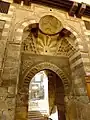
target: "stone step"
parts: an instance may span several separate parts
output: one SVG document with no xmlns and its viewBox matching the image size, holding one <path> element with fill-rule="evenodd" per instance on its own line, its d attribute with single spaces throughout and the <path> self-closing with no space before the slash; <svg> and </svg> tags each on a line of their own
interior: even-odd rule
<svg viewBox="0 0 90 120">
<path fill-rule="evenodd" d="M 28 120 L 44 120 L 44 114 L 48 113 L 47 112 L 47 111 L 42 110 L 44 111 L 29 111 L 28 114 Z"/>
</svg>

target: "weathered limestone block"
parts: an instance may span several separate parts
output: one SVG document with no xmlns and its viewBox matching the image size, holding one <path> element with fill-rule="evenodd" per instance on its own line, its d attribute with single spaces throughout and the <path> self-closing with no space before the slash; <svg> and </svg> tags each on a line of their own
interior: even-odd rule
<svg viewBox="0 0 90 120">
<path fill-rule="evenodd" d="M 5 80 L 12 80 L 16 78 L 17 78 L 18 70 L 18 68 L 10 67 L 5 67 L 2 75 L 2 79 Z"/>
<path fill-rule="evenodd" d="M 81 102 L 77 102 L 76 105 L 77 103 L 77 109 L 78 119 L 81 120 L 90 120 L 90 105 L 89 104 L 85 104 Z"/>
<path fill-rule="evenodd" d="M 5 69 L 7 68 L 8 69 L 13 69 L 18 67 L 20 56 L 20 45 L 14 44 L 9 44 L 8 42 L 7 47 L 7 49 L 5 55 L 6 53 L 4 65 Z"/>
<path fill-rule="evenodd" d="M 8 110 L 10 111 L 6 110 L 4 112 L 4 109 L 1 113 L 0 111 L 0 120 L 14 120 L 14 114 L 13 110 Z"/>
<path fill-rule="evenodd" d="M 75 87 L 74 89 L 74 93 L 77 95 L 82 95 L 80 96 L 85 95 L 86 95 L 86 91 L 85 88 L 81 87 L 82 88 L 78 87 Z"/>
<path fill-rule="evenodd" d="M 0 117 L 1 119 L 0 120 L 5 120 L 3 119 L 10 120 L 14 120 L 15 108 L 15 97 L 9 97 L 8 94 L 8 87 L 0 87 Z"/>
<path fill-rule="evenodd" d="M 27 113 L 27 107 L 18 107 L 16 111 L 16 120 L 27 120 L 27 115 L 28 111 Z"/>
<path fill-rule="evenodd" d="M 24 94 L 22 93 L 23 94 L 18 93 L 16 99 L 16 109 L 15 120 L 27 120 L 28 109 L 27 105 L 28 107 L 28 96 L 25 92 Z"/>
<path fill-rule="evenodd" d="M 10 120 L 14 120 L 15 116 L 15 109 L 11 108 L 13 109 L 8 109 L 8 112 L 10 116 Z"/>
<path fill-rule="evenodd" d="M 12 58 L 12 59 L 17 61 L 18 60 L 19 60 L 20 55 L 19 57 L 20 53 L 20 45 L 14 44 L 8 44 L 7 47 L 7 54 L 6 52 L 7 56 L 7 57 Z M 13 62 L 15 62 L 14 60 Z"/>
<path fill-rule="evenodd" d="M 17 98 L 16 103 L 18 107 L 24 106 L 28 106 L 28 95 L 26 94 L 17 94 Z"/>
<path fill-rule="evenodd" d="M 68 101 L 70 102 L 68 106 L 67 112 L 67 116 L 68 120 L 77 120 L 78 116 L 77 115 L 77 110 L 76 103 L 73 101 Z"/>
<path fill-rule="evenodd" d="M 14 108 L 15 108 L 15 98 L 7 98 L 5 102 L 7 103 L 9 109 Z"/>
<path fill-rule="evenodd" d="M 83 75 L 82 76 L 78 74 L 77 76 L 77 74 L 73 74 L 73 78 L 74 78 L 72 81 L 72 85 L 73 83 L 72 87 L 73 85 L 72 89 L 74 93 L 74 95 L 79 96 L 87 96 L 87 92 L 85 84 L 85 79 Z"/>
<path fill-rule="evenodd" d="M 80 95 L 80 97 L 76 96 L 72 96 L 72 98 L 71 99 L 67 99 L 69 98 L 68 95 L 65 99 L 66 103 L 67 103 L 66 110 L 66 114 L 67 120 L 90 120 L 90 105 L 88 104 L 90 102 L 88 100 L 88 103 L 84 100 L 87 100 L 88 99 L 86 95 L 86 97 L 84 96 L 81 97 Z"/>
<path fill-rule="evenodd" d="M 15 94 L 15 87 L 14 86 L 10 86 L 9 88 L 8 86 L 8 93 L 12 95 Z"/>
<path fill-rule="evenodd" d="M 82 115 L 82 119 L 85 120 L 90 120 L 90 105 L 86 104 L 88 105 L 83 106 Z"/>
<path fill-rule="evenodd" d="M 80 95 L 81 96 L 76 96 L 77 101 L 79 101 L 85 104 L 88 104 L 89 103 L 89 99 L 88 96 L 84 96 Z"/>
<path fill-rule="evenodd" d="M 67 21 L 69 25 L 73 27 L 77 32 L 81 34 L 82 32 L 82 31 L 81 27 L 80 22 L 72 20 L 70 20 L 68 19 Z"/>
<path fill-rule="evenodd" d="M 83 82 L 81 77 L 75 76 L 74 83 L 77 87 L 83 87 Z"/>
<path fill-rule="evenodd" d="M 8 57 L 7 57 L 4 63 L 4 66 L 8 68 L 11 67 L 17 67 L 18 65 L 18 61 L 13 59 L 14 58 Z"/>
<path fill-rule="evenodd" d="M 16 85 L 17 81 L 18 71 L 19 67 L 18 69 L 19 65 L 20 51 L 20 45 L 14 44 L 9 44 L 8 42 L 7 47 L 6 54 L 4 63 L 4 67 L 3 72 L 1 76 L 3 81 L 2 82 L 3 85 L 6 86 L 12 85 Z"/>
<path fill-rule="evenodd" d="M 2 62 L 4 55 L 4 53 L 6 41 L 2 40 L 0 40 L 0 69 L 2 66 Z"/>
<path fill-rule="evenodd" d="M 0 87 L 0 97 L 6 98 L 8 94 L 7 92 L 7 88 L 5 87 Z"/>
</svg>

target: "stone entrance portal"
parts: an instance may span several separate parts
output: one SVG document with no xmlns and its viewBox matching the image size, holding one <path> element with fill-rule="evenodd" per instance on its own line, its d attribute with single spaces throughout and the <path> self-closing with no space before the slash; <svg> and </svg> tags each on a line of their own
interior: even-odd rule
<svg viewBox="0 0 90 120">
<path fill-rule="evenodd" d="M 79 50 L 79 46 L 77 44 L 77 39 L 75 35 L 68 30 L 63 26 L 62 21 L 59 21 L 58 19 L 51 15 L 46 15 L 40 19 L 39 23 L 30 24 L 24 29 L 22 41 L 21 52 L 21 65 L 20 69 L 19 80 L 17 96 L 16 115 L 16 120 L 23 120 L 21 119 L 27 120 L 28 116 L 28 99 L 29 85 L 30 81 L 39 71 L 47 69 L 52 71 L 56 73 L 62 81 L 63 85 L 63 97 L 61 97 L 63 100 L 64 105 L 65 103 L 65 107 L 60 107 L 62 106 L 58 106 L 59 116 L 62 116 L 62 120 L 63 119 L 71 120 L 73 119 L 78 120 L 77 107 L 78 104 L 77 99 L 80 99 L 81 96 L 87 97 L 86 93 L 85 92 L 84 76 L 80 77 L 82 76 L 79 74 L 84 74 L 83 60 L 80 65 L 79 63 L 78 65 L 76 61 L 79 59 L 74 59 L 78 54 L 79 58 L 81 58 L 81 54 Z M 59 94 L 56 98 L 60 100 L 60 96 Z M 81 73 L 78 74 L 78 69 L 80 69 Z M 80 85 L 79 87 L 79 83 L 80 81 Z"/>
<path fill-rule="evenodd" d="M 63 120 L 65 116 L 65 104 L 64 97 L 68 95 L 70 91 L 69 85 L 70 85 L 68 80 L 62 70 L 61 70 L 56 66 L 53 64 L 46 62 L 45 63 L 41 63 L 32 68 L 31 69 L 28 74 L 26 78 L 26 81 L 23 87 L 19 89 L 17 99 L 17 103 L 16 114 L 17 118 L 15 119 L 23 119 L 27 120 L 28 118 L 32 117 L 32 113 L 34 118 L 35 116 L 36 118 L 35 114 L 36 116 L 37 114 L 37 119 L 39 117 L 43 119 L 44 119 L 44 116 L 43 115 L 48 115 L 48 117 L 51 113 L 51 111 L 55 108 L 51 108 L 55 106 L 52 105 L 57 105 L 58 115 L 58 119 Z M 36 110 L 35 112 L 35 110 L 28 113 L 28 106 L 29 90 L 29 85 L 31 80 L 34 76 L 36 74 L 40 71 L 42 70 L 46 71 L 46 73 L 48 77 L 48 88 L 49 92 L 48 90 L 49 98 L 48 96 L 49 104 L 49 112 L 50 113 L 46 114 L 48 112 L 43 111 L 46 112 L 42 115 L 42 111 L 38 111 L 38 115 L 37 112 Z M 63 81 L 60 79 L 63 78 Z M 50 87 L 52 86 L 52 89 Z M 22 109 L 23 111 L 20 110 Z M 47 111 L 46 108 L 45 110 Z M 51 85 L 55 85 L 53 86 Z M 55 72 L 52 72 L 53 71 Z M 27 83 L 29 84 L 26 84 Z M 53 88 L 54 87 L 56 88 Z M 52 92 L 54 93 L 51 93 Z M 23 116 L 24 115 L 26 116 Z"/>
<path fill-rule="evenodd" d="M 89 100 L 87 95 L 85 79 L 87 74 L 90 69 L 88 66 L 90 65 L 90 61 L 88 57 L 89 56 L 88 52 L 88 48 L 83 35 L 81 35 L 82 29 L 79 33 L 75 26 L 79 26 L 77 22 L 73 20 L 73 22 L 68 20 L 68 18 L 65 18 L 66 14 L 56 11 L 52 12 L 54 11 L 48 13 L 47 11 L 48 10 L 43 8 L 41 13 L 38 11 L 42 8 L 36 7 L 38 10 L 32 13 L 33 9 L 29 14 L 28 13 L 29 17 L 24 19 L 16 24 L 15 24 L 12 37 L 10 34 L 11 41 L 8 41 L 6 46 L 5 53 L 5 57 L 2 65 L 3 69 L 1 72 L 1 78 L 0 85 L 1 83 L 0 92 L 1 90 L 0 97 L 0 111 L 1 116 L 5 116 L 8 120 L 27 120 L 28 118 L 28 107 L 29 89 L 29 85 L 31 80 L 35 75 L 41 71 L 46 70 L 51 71 L 56 75 L 58 80 L 55 79 L 56 87 L 57 94 L 54 98 L 58 99 L 55 101 L 57 105 L 58 113 L 58 117 L 62 116 L 62 118 L 63 119 L 59 118 L 61 120 L 65 119 L 68 120 L 89 120 L 87 116 L 89 116 L 88 112 L 90 108 L 88 104 Z M 74 27 L 70 24 L 75 23 Z M 7 37 L 5 36 L 1 38 L 5 39 Z M 2 47 L 4 43 L 2 40 Z M 87 82 L 89 78 L 90 77 L 87 77 Z M 58 82 L 61 81 L 60 83 L 56 83 L 57 82 Z M 6 35 L 6 32 L 3 33 Z M 60 87 L 63 86 L 62 88 Z M 82 113 L 87 113 L 85 114 Z"/>
</svg>

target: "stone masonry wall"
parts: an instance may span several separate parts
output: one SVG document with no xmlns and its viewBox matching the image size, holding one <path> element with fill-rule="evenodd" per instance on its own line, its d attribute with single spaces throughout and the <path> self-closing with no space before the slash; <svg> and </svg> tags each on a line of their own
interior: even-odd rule
<svg viewBox="0 0 90 120">
<path fill-rule="evenodd" d="M 82 19 L 74 18 L 70 17 L 66 12 L 47 7 L 34 4 L 33 5 L 32 3 L 30 7 L 23 7 L 15 4 L 11 4 L 9 9 L 8 14 L 4 14 L 0 13 L 0 20 L 5 20 L 6 22 L 2 33 L 2 37 L 0 41 L 0 71 L 1 75 L 0 80 L 1 85 L 0 86 L 0 115 L 1 119 L 6 118 L 6 120 L 14 120 L 15 118 L 16 95 L 17 94 L 20 68 L 20 61 L 21 63 L 20 56 L 20 52 L 22 40 L 22 37 L 24 28 L 33 23 L 38 23 L 38 22 L 42 16 L 47 15 L 52 15 L 61 20 L 63 24 L 63 26 L 73 33 L 73 34 L 76 38 L 75 44 L 78 46 L 79 51 L 74 54 L 69 58 L 71 71 L 72 71 L 72 91 L 70 95 L 66 98 L 65 97 L 65 101 L 67 105 L 68 110 L 66 114 L 67 118 L 67 120 L 89 120 L 90 118 L 89 113 L 90 109 L 89 104 L 89 100 L 87 95 L 86 86 L 85 76 L 89 76 L 90 74 L 90 49 L 89 51 L 90 45 L 89 46 L 90 40 L 88 36 L 90 33 L 86 29 L 84 23 Z M 80 114 L 79 110 L 82 110 L 82 113 Z M 49 10 L 52 9 L 52 11 Z M 82 114 L 85 113 L 85 115 Z M 19 120 L 21 119 L 16 119 Z"/>
</svg>

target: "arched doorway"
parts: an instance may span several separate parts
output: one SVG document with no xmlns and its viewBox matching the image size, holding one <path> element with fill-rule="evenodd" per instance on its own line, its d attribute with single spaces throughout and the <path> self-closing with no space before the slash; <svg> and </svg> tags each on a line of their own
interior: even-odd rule
<svg viewBox="0 0 90 120">
<path fill-rule="evenodd" d="M 28 111 L 28 120 L 33 120 L 37 119 L 38 120 L 43 120 L 47 115 L 47 117 L 52 119 L 53 120 L 66 120 L 65 117 L 65 111 L 64 94 L 64 87 L 62 81 L 58 76 L 57 74 L 50 70 L 44 70 L 42 71 L 41 71 L 34 76 L 30 82 L 29 89 L 29 94 Z"/>
<path fill-rule="evenodd" d="M 64 92 L 66 100 L 67 103 L 65 103 L 65 108 L 67 108 L 67 105 L 69 106 L 69 100 L 73 99 L 72 98 L 72 95 L 75 96 L 77 95 L 77 91 L 79 91 L 79 86 L 78 88 L 74 80 L 77 80 L 77 78 L 74 74 L 74 71 L 78 65 L 77 59 L 81 59 L 81 55 L 79 51 L 77 43 L 76 38 L 71 32 L 64 28 L 61 31 L 61 25 L 59 30 L 58 27 L 52 26 L 51 27 L 52 24 L 47 25 L 47 28 L 45 28 L 46 26 L 43 27 L 43 21 L 41 21 L 41 26 L 39 26 L 39 23 L 32 24 L 26 27 L 24 33 L 23 32 L 23 37 L 21 51 L 21 62 L 19 78 L 18 87 L 17 97 L 16 112 L 16 120 L 27 120 L 28 118 L 28 96 L 29 86 L 30 80 L 34 77 L 35 73 L 36 75 L 39 71 L 47 69 L 51 70 L 57 74 L 62 81 L 64 88 Z M 75 116 L 73 115 L 68 118 L 69 111 L 66 112 L 66 116 L 68 120 L 77 119 L 76 106 L 72 104 L 74 106 L 71 106 L 74 112 L 75 112 Z M 64 114 L 61 110 L 60 112 L 59 111 L 61 117 L 62 114 L 64 117 Z M 82 60 L 80 60 L 80 64 L 82 67 Z M 50 19 L 54 17 L 52 16 L 48 16 Z M 72 91 L 72 81 L 74 86 Z M 61 22 L 58 22 L 58 23 L 60 26 Z M 57 21 L 58 20 L 54 18 L 55 21 Z M 71 75 L 74 75 L 73 79 Z M 45 29 L 48 29 L 47 30 L 45 33 Z M 78 76 L 78 79 L 80 77 L 82 76 Z M 55 27 L 55 31 L 54 32 L 54 27 Z M 82 78 L 79 79 L 83 80 Z M 79 56 L 78 58 L 76 57 Z M 82 70 L 83 72 L 83 67 Z M 77 69 L 76 72 L 77 74 Z"/>
<path fill-rule="evenodd" d="M 50 101 L 48 102 L 52 104 L 50 105 L 54 107 L 53 108 L 49 106 L 49 115 L 51 115 L 55 110 L 57 106 L 58 116 L 58 119 L 65 119 L 65 110 L 66 104 L 64 102 L 64 97 L 69 95 L 70 90 L 69 85 L 70 85 L 69 82 L 68 78 L 65 75 L 62 70 L 55 65 L 47 62 L 43 63 L 41 63 L 31 68 L 30 70 L 25 77 L 24 80 L 23 86 L 20 85 L 18 91 L 17 97 L 16 110 L 16 120 L 20 119 L 20 120 L 24 119 L 22 120 L 27 120 L 28 118 L 28 107 L 29 103 L 28 105 L 29 91 L 29 86 L 30 82 L 34 76 L 38 73 L 43 70 L 47 71 L 45 72 L 48 78 L 49 79 L 54 78 L 52 77 L 56 78 L 52 80 L 49 80 L 48 81 L 48 90 L 50 86 L 50 84 L 52 83 L 51 87 L 53 84 L 55 88 L 55 89 L 52 90 L 56 90 L 55 91 L 53 91 L 53 92 L 55 96 L 54 95 L 53 103 L 51 102 Z M 50 96 L 51 95 L 53 94 L 48 92 Z M 57 94 L 55 94 L 55 92 L 56 91 L 57 91 Z M 42 114 L 39 111 L 40 115 Z M 56 100 L 54 99 L 57 98 Z M 57 105 L 55 106 L 52 105 Z M 50 81 L 52 82 L 50 83 Z M 51 78 L 50 77 L 51 75 Z"/>
<path fill-rule="evenodd" d="M 30 81 L 39 71 L 47 69 L 52 71 L 56 73 L 62 81 L 63 85 L 63 97 L 61 97 L 63 100 L 62 106 L 59 107 L 57 106 L 59 112 L 58 112 L 63 119 L 65 119 L 64 106 L 63 107 L 64 101 L 64 93 L 66 97 L 67 96 L 68 96 L 70 92 L 72 82 L 71 79 L 71 73 L 69 61 L 68 57 L 74 53 L 76 52 L 76 48 L 74 48 L 74 44 L 72 47 L 72 38 L 74 40 L 75 40 L 75 36 L 71 35 L 71 33 L 65 29 L 61 28 L 63 27 L 61 21 L 60 21 L 56 18 L 50 15 L 48 15 L 42 18 L 41 18 L 40 22 L 35 24 L 32 24 L 26 27 L 24 31 L 22 43 L 21 52 L 21 64 L 19 78 L 18 91 L 17 95 L 17 99 L 16 114 L 18 114 L 16 119 L 23 119 L 27 120 L 28 116 L 27 112 L 28 108 L 28 99 L 29 85 Z M 48 23 L 47 21 L 51 21 L 56 24 L 58 25 L 56 26 L 51 24 L 51 22 Z M 71 45 L 70 43 L 69 43 L 68 38 L 70 38 Z M 46 26 L 45 27 L 44 22 L 46 22 Z M 61 95 L 60 93 L 59 97 L 57 97 L 58 99 Z M 22 107 L 22 112 L 21 110 Z"/>
</svg>

